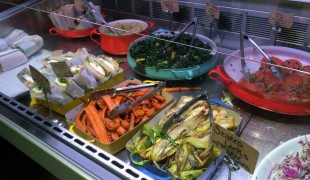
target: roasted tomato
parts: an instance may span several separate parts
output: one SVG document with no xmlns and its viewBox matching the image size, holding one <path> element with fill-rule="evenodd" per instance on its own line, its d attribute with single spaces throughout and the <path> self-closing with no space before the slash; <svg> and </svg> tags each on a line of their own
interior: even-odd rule
<svg viewBox="0 0 310 180">
<path fill-rule="evenodd" d="M 303 69 L 303 71 L 308 72 L 310 73 L 310 66 L 308 65 L 309 66 L 304 66 Z"/>
<path fill-rule="evenodd" d="M 265 89 L 265 87 L 264 83 L 256 82 L 258 83 L 251 83 L 247 82 L 243 79 L 239 81 L 239 85 L 240 85 L 245 88 L 253 92 L 261 94 L 264 93 Z"/>
<path fill-rule="evenodd" d="M 283 66 L 294 69 L 299 69 L 299 71 L 302 67 L 302 64 L 299 60 L 295 59 L 288 59 L 284 61 Z M 282 72 L 283 72 L 287 74 L 289 74 L 293 73 L 293 70 L 285 69 L 283 67 Z"/>
<path fill-rule="evenodd" d="M 254 73 L 250 74 L 250 82 L 246 82 L 243 78 L 240 81 L 240 85 L 245 88 L 262 96 L 264 96 L 264 98 L 276 101 L 305 102 L 310 102 L 310 75 L 306 73 L 301 72 L 292 70 L 289 70 L 282 68 L 282 72 L 284 72 L 284 79 L 280 80 L 275 77 L 268 64 L 262 64 L 259 69 L 259 70 Z M 310 72 L 310 65 L 303 67 L 300 61 L 295 59 L 288 59 L 283 63 L 279 58 L 271 57 L 272 60 L 275 64 L 307 72 Z M 261 61 L 266 63 L 266 59 L 263 58 Z"/>
<path fill-rule="evenodd" d="M 283 66 L 283 61 L 276 57 L 273 56 L 269 58 L 274 62 L 272 63 L 275 63 L 277 65 Z M 261 62 L 265 62 L 260 66 L 264 68 L 266 67 L 269 68 L 269 65 L 267 64 L 263 64 L 268 62 L 267 61 L 264 57 L 263 59 L 262 57 Z"/>
<path fill-rule="evenodd" d="M 288 90 L 295 89 L 299 89 L 303 84 L 303 79 L 300 77 L 296 75 L 292 75 L 285 77 L 283 81 L 283 83 L 281 87 L 281 90 L 285 91 Z"/>
</svg>

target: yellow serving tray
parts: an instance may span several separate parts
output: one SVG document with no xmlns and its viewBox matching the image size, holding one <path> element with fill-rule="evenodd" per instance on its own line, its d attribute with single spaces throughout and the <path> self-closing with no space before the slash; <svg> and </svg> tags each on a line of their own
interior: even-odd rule
<svg viewBox="0 0 310 180">
<path fill-rule="evenodd" d="M 103 83 L 98 85 L 98 87 L 94 89 L 94 90 L 87 93 L 85 95 L 78 99 L 74 99 L 74 100 L 66 104 L 59 104 L 52 102 L 49 103 L 52 110 L 57 113 L 61 115 L 64 115 L 69 111 L 80 104 L 84 102 L 82 101 L 87 101 L 89 96 L 93 91 L 105 89 L 110 88 L 124 81 L 125 77 L 124 76 L 124 71 L 122 71 L 114 77 Z M 38 107 L 42 106 L 45 108 L 48 106 L 46 101 L 41 99 L 33 98 L 32 99 L 30 103 L 30 108 L 34 109 L 38 109 Z"/>
<path fill-rule="evenodd" d="M 133 129 L 125 134 L 115 141 L 109 144 L 104 144 L 95 138 L 89 135 L 77 127 L 74 123 L 76 115 L 81 111 L 85 104 L 81 104 L 75 107 L 68 112 L 67 112 L 65 116 L 67 120 L 67 122 L 69 126 L 69 130 L 74 133 L 78 135 L 84 139 L 92 143 L 93 143 L 100 148 L 112 154 L 114 154 L 125 148 L 126 143 L 142 128 L 144 124 L 152 120 L 153 117 L 157 114 L 161 112 L 166 109 L 167 106 L 172 102 L 173 102 L 174 98 L 172 95 L 163 91 L 162 94 L 165 98 L 167 103 L 165 107 L 162 109 L 158 111 L 146 120 L 143 122 L 139 124 Z M 127 82 L 126 81 L 122 83 L 122 84 Z"/>
</svg>

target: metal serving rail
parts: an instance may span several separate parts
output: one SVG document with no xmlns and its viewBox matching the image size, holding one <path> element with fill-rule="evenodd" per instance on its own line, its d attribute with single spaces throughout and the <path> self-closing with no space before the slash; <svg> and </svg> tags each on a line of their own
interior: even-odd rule
<svg viewBox="0 0 310 180">
<path fill-rule="evenodd" d="M 14 97 L 9 97 L 4 94 L 0 93 L 0 135 L 14 145 L 56 176 L 61 179 L 130 179 L 151 179 L 129 165 L 129 160 L 126 152 L 123 150 L 113 156 L 75 135 L 66 129 L 51 122 L 43 116 L 34 111 L 29 108 L 30 98 L 29 93 L 25 91 Z M 259 151 L 259 155 L 258 164 L 272 150 L 281 143 L 300 135 L 310 134 L 310 116 L 293 116 L 283 115 L 267 111 L 250 105 L 238 99 L 232 100 L 236 110 L 242 115 L 243 119 L 241 138 Z M 15 18 L 22 17 L 29 18 L 29 16 L 37 18 L 38 24 L 33 24 L 30 22 L 23 22 L 13 21 L 13 17 L 5 20 L 0 25 L 3 32 L 8 31 L 13 28 L 18 28 L 26 31 L 30 34 L 38 34 L 45 39 L 44 52 L 48 52 L 59 49 L 75 52 L 79 48 L 86 47 L 89 52 L 96 55 L 105 54 L 96 43 L 92 43 L 89 38 L 69 39 L 49 35 L 47 31 L 51 25 L 46 18 L 44 19 L 41 13 L 27 10 L 18 13 Z M 222 92 L 226 90 L 224 85 L 218 81 L 212 81 L 207 74 L 192 80 L 178 81 L 171 81 L 167 82 L 167 86 L 200 86 L 204 90 L 210 91 L 211 98 L 218 98 L 222 97 Z M 148 79 L 132 71 L 127 62 L 126 57 L 116 57 L 123 60 L 121 66 L 124 70 L 126 79 L 135 78 L 142 80 Z M 211 179 L 227 179 L 228 175 L 228 169 L 223 163 Z M 232 179 L 250 179 L 251 175 L 242 169 L 232 173 Z M 199 92 L 178 92 L 172 94 L 177 98 L 183 95 L 195 95 Z M 228 53 L 232 52 L 232 50 L 219 47 L 220 52 Z M 219 63 L 221 63 L 225 57 L 224 55 L 219 55 Z"/>
</svg>

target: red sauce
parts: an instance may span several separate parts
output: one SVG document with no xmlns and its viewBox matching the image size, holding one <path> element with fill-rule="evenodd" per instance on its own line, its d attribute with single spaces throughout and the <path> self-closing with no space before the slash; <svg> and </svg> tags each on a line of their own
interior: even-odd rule
<svg viewBox="0 0 310 180">
<path fill-rule="evenodd" d="M 250 74 L 250 81 L 246 82 L 243 78 L 238 83 L 243 87 L 267 99 L 278 101 L 301 102 L 310 102 L 310 75 L 302 72 L 280 68 L 284 77 L 283 80 L 280 80 L 275 77 L 273 73 L 270 69 L 269 65 L 265 64 L 262 64 L 257 72 Z M 271 60 L 278 65 L 279 65 L 307 72 L 310 72 L 310 66 L 303 66 L 299 60 L 295 59 L 288 59 L 283 61 L 275 57 L 271 57 Z M 265 62 L 267 61 L 264 58 L 260 61 Z"/>
</svg>

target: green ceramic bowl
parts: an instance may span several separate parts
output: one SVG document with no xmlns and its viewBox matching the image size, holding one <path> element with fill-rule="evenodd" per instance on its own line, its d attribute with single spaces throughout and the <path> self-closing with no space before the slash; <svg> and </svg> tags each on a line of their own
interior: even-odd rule
<svg viewBox="0 0 310 180">
<path fill-rule="evenodd" d="M 149 39 L 151 37 L 142 37 L 132 42 L 130 46 L 129 45 L 129 50 L 127 54 L 127 59 L 130 66 L 134 71 L 144 76 L 155 79 L 162 80 L 191 80 L 192 78 L 200 76 L 206 73 L 213 68 L 214 68 L 217 63 L 218 56 L 216 52 L 217 52 L 217 47 L 215 43 L 213 41 L 206 37 L 198 34 L 196 34 L 196 38 L 200 39 L 201 41 L 205 43 L 209 43 L 212 48 L 213 52 L 213 56 L 207 61 L 204 63 L 197 65 L 193 67 L 176 69 L 161 69 L 159 70 L 152 67 L 145 66 L 141 64 L 136 62 L 131 56 L 129 52 L 132 47 L 137 43 L 141 41 L 145 41 Z M 180 32 L 174 32 L 174 34 L 170 33 L 172 32 L 164 32 L 162 33 L 157 33 L 154 35 L 172 36 Z"/>
</svg>

